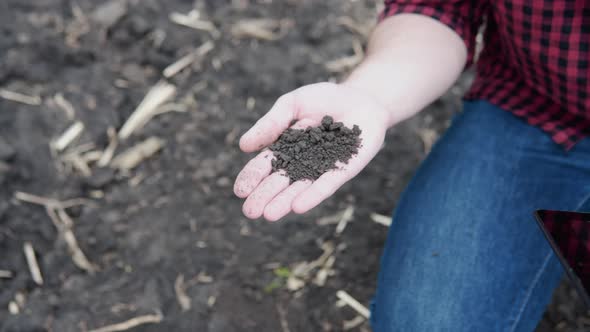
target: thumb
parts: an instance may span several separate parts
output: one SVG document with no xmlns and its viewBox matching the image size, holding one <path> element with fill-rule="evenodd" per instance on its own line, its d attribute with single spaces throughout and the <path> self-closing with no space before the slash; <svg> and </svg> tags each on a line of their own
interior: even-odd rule
<svg viewBox="0 0 590 332">
<path fill-rule="evenodd" d="M 255 125 L 242 136 L 239 144 L 241 149 L 245 152 L 253 152 L 259 150 L 275 141 L 283 131 L 287 129 L 296 118 L 297 110 L 295 94 L 293 91 L 280 97 L 273 106 L 269 112 L 257 121 Z"/>
</svg>

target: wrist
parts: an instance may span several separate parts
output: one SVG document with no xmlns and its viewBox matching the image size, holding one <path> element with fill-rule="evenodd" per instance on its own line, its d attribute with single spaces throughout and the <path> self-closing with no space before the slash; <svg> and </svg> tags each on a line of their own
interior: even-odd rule
<svg viewBox="0 0 590 332">
<path fill-rule="evenodd" d="M 406 118 L 403 114 L 407 113 L 407 104 L 404 98 L 398 98 L 394 96 L 394 91 L 387 88 L 388 83 L 380 77 L 383 73 L 380 75 L 375 74 L 380 72 L 379 65 L 368 63 L 369 61 L 367 60 L 362 64 L 345 79 L 339 84 L 348 88 L 372 100 L 379 108 L 383 110 L 384 120 L 388 128 L 392 127 Z"/>
</svg>

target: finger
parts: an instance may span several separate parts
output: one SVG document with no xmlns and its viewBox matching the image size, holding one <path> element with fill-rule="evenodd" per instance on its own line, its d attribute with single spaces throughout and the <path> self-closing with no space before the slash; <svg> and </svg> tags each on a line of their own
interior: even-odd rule
<svg viewBox="0 0 590 332">
<path fill-rule="evenodd" d="M 262 152 L 247 163 L 237 177 L 234 186 L 234 191 L 235 195 L 241 198 L 247 197 L 258 185 L 261 181 L 271 173 L 272 169 L 271 161 L 273 157 L 273 153 L 267 150 Z"/>
<path fill-rule="evenodd" d="M 269 112 L 256 122 L 257 123 L 240 138 L 240 148 L 245 152 L 251 152 L 256 151 L 274 142 L 284 130 L 288 128 L 296 116 L 295 92 L 291 92 L 279 98 Z"/>
<path fill-rule="evenodd" d="M 272 200 L 264 209 L 264 217 L 269 221 L 276 221 L 282 218 L 287 215 L 291 211 L 291 207 L 294 199 L 302 192 L 311 186 L 311 181 L 306 180 L 304 181 L 298 181 L 293 183 L 286 189 L 281 192 L 275 197 Z"/>
<path fill-rule="evenodd" d="M 244 203 L 243 208 L 243 212 L 245 216 L 251 219 L 256 219 L 261 217 L 267 204 L 278 194 L 289 186 L 289 178 L 285 176 L 283 172 L 278 172 L 272 174 L 264 179 L 248 197 Z"/>
<path fill-rule="evenodd" d="M 311 127 L 319 125 L 321 121 L 313 119 L 306 118 L 298 121 L 289 128 L 296 129 L 306 129 L 306 128 L 311 126 Z"/>
<path fill-rule="evenodd" d="M 292 206 L 293 213 L 301 214 L 307 212 L 318 205 L 323 201 L 329 197 L 345 183 L 358 174 L 363 169 L 367 162 L 362 161 L 371 159 L 364 156 L 356 155 L 350 160 L 348 164 L 338 166 L 338 169 L 328 171 L 321 176 L 307 189 L 298 195 L 294 200 Z"/>
<path fill-rule="evenodd" d="M 349 179 L 350 177 L 346 175 L 346 172 L 338 170 L 334 170 L 332 171 L 328 171 L 319 178 L 308 188 L 295 197 L 291 207 L 294 213 L 301 214 L 306 212 L 319 205 L 324 200 L 329 197 Z"/>
</svg>

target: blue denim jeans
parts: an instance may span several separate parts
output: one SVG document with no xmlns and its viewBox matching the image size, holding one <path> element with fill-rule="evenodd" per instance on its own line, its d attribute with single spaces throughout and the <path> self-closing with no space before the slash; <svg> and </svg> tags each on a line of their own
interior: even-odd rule
<svg viewBox="0 0 590 332">
<path fill-rule="evenodd" d="M 531 215 L 535 209 L 582 210 L 590 208 L 590 140 L 584 140 L 567 152 L 553 142 L 549 136 L 506 111 L 484 101 L 465 102 L 464 111 L 455 117 L 451 126 L 420 167 L 401 198 L 394 215 L 382 257 L 377 289 L 372 305 L 371 324 L 375 332 L 492 331 L 534 331 L 563 274 L 563 269 Z"/>
</svg>

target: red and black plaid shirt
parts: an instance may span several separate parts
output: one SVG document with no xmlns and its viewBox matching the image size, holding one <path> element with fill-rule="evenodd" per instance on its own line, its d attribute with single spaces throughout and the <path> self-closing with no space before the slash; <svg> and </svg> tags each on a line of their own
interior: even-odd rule
<svg viewBox="0 0 590 332">
<path fill-rule="evenodd" d="M 401 13 L 417 13 L 437 19 L 457 32 L 466 43 L 470 63 L 475 53 L 475 38 L 485 16 L 487 18 L 484 39 L 484 48 L 477 63 L 477 76 L 465 99 L 484 99 L 525 119 L 528 123 L 539 127 L 551 135 L 554 141 L 568 149 L 581 139 L 590 134 L 589 62 L 590 58 L 590 1 L 582 0 L 387 0 L 382 18 Z"/>
</svg>

